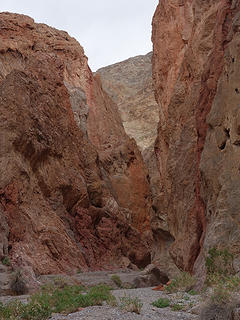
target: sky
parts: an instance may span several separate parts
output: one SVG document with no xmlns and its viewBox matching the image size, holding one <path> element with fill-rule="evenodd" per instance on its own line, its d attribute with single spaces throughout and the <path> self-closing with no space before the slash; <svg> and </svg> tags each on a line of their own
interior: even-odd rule
<svg viewBox="0 0 240 320">
<path fill-rule="evenodd" d="M 157 0 L 42 0 L 38 1 L 30 0 L 2 0 L 0 4 L 0 11 L 6 11 L 25 14 L 31 16 L 36 22 L 45 23 L 55 28 L 67 31 L 70 35 L 77 39 L 84 48 L 85 53 L 88 57 L 88 61 L 92 71 L 96 71 L 98 68 L 121 61 L 133 56 L 147 53 L 152 50 L 151 35 L 151 23 L 154 12 L 159 1 Z"/>
</svg>

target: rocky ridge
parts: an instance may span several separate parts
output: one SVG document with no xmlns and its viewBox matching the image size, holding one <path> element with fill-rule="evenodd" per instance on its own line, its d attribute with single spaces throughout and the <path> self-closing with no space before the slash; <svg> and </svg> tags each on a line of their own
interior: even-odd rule
<svg viewBox="0 0 240 320">
<path fill-rule="evenodd" d="M 153 145 L 155 141 L 157 133 L 157 126 L 159 117 L 158 106 L 156 103 L 153 90 L 152 77 L 152 52 L 148 53 L 149 54 L 137 56 L 97 70 L 97 74 L 99 74 L 104 89 L 116 103 L 118 107 L 126 133 L 130 136 L 134 138 L 141 151 L 142 151 Z"/>
</svg>

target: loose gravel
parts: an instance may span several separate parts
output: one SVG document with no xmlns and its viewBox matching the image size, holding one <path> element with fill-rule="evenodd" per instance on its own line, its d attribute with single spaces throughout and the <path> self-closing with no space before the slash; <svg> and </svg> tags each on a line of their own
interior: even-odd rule
<svg viewBox="0 0 240 320">
<path fill-rule="evenodd" d="M 140 299 L 143 305 L 140 314 L 129 312 L 122 310 L 118 307 L 111 307 L 107 305 L 103 306 L 97 306 L 85 308 L 78 312 L 67 315 L 56 314 L 49 320 L 77 320 L 81 319 L 88 320 L 153 320 L 191 320 L 198 319 L 198 316 L 186 311 L 172 311 L 170 307 L 164 308 L 163 309 L 152 306 L 152 302 L 160 298 L 168 298 L 174 303 L 186 303 L 184 296 L 174 295 L 168 295 L 162 292 L 152 290 L 152 288 L 140 288 L 136 289 L 125 289 L 113 290 L 112 293 L 117 299 L 119 302 L 119 298 L 127 296 L 128 297 L 135 298 L 136 297 Z M 187 303 L 191 303 L 192 305 L 196 305 L 199 301 L 199 297 L 195 296 L 188 296 Z"/>
</svg>

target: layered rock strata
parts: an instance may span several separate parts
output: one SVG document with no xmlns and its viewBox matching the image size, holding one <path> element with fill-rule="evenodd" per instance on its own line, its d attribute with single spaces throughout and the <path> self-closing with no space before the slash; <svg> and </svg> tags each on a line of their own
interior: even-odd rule
<svg viewBox="0 0 240 320">
<path fill-rule="evenodd" d="M 173 239 L 170 249 L 170 253 L 177 266 L 184 270 L 195 271 L 204 273 L 205 259 L 209 248 L 215 246 L 221 248 L 227 247 L 236 257 L 234 263 L 237 268 L 240 251 L 239 242 L 239 176 L 238 122 L 239 78 L 240 4 L 238 0 L 234 1 L 222 0 L 213 1 L 183 0 L 161 0 L 158 6 L 153 19 L 153 75 L 156 98 L 160 108 L 160 120 L 158 130 L 158 137 L 155 147 L 161 179 L 163 198 L 163 209 L 162 214 L 168 225 L 168 229 Z"/>
<path fill-rule="evenodd" d="M 151 199 L 146 170 L 139 152 L 134 141 L 125 134 L 116 106 L 102 89 L 99 79 L 93 77 L 81 46 L 65 32 L 54 29 L 42 24 L 37 24 L 29 17 L 1 12 L 0 17 L 0 212 L 0 257 L 9 255 L 14 267 L 31 267 L 38 274 L 69 272 L 80 269 L 114 268 L 124 256 L 139 266 L 145 266 L 150 260 L 151 229 L 150 231 Z"/>
</svg>

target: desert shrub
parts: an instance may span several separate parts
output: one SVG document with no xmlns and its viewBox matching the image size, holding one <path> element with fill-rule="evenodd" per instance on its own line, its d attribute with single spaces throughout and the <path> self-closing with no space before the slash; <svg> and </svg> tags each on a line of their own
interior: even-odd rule
<svg viewBox="0 0 240 320">
<path fill-rule="evenodd" d="M 137 314 L 140 314 L 141 310 L 143 304 L 141 303 L 140 299 L 136 297 L 134 298 L 133 298 L 129 296 L 125 296 L 120 298 L 120 308 L 128 312 L 133 312 Z"/>
<path fill-rule="evenodd" d="M 103 301 L 112 302 L 115 298 L 111 295 L 110 290 L 107 286 L 100 285 L 91 288 L 86 294 L 82 294 L 82 287 L 74 286 L 67 286 L 48 291 L 45 289 L 31 296 L 30 301 L 26 304 L 16 301 L 4 305 L 0 302 L 0 320 L 46 320 L 54 313 L 66 313 L 75 312 L 80 307 L 84 307 L 96 305 L 101 305 Z"/>
<path fill-rule="evenodd" d="M 221 284 L 220 284 L 213 289 L 213 293 L 211 294 L 210 298 L 213 304 L 217 305 L 221 305 L 230 303 L 232 299 L 232 293 L 228 290 L 226 290 L 225 286 Z"/>
<path fill-rule="evenodd" d="M 114 274 L 113 276 L 112 274 L 111 280 L 120 288 L 124 287 L 123 286 L 122 282 L 119 276 Z"/>
<path fill-rule="evenodd" d="M 233 266 L 233 256 L 227 249 L 221 250 L 219 250 L 214 247 L 215 248 L 211 248 L 208 252 L 208 255 L 206 259 L 206 264 L 207 272 L 209 275 L 214 274 L 224 275 L 225 276 L 230 275 L 234 273 Z"/>
<path fill-rule="evenodd" d="M 26 283 L 22 275 L 21 271 L 17 270 L 12 276 L 12 278 L 10 284 L 11 291 L 16 295 L 22 295 L 27 293 L 28 291 L 28 287 L 27 289 Z"/>
<path fill-rule="evenodd" d="M 172 280 L 172 281 L 169 285 L 165 287 L 165 290 L 169 293 L 171 293 L 179 291 L 190 291 L 196 283 L 196 279 L 191 275 L 187 272 L 182 272 L 179 276 Z"/>
<path fill-rule="evenodd" d="M 107 303 L 111 302 L 116 299 L 111 295 L 110 290 L 112 289 L 108 286 L 104 284 L 101 284 L 91 288 L 89 291 L 89 295 L 92 300 L 92 305 L 101 305 L 103 301 L 106 301 Z"/>
<path fill-rule="evenodd" d="M 217 274 L 208 274 L 207 277 L 206 282 L 206 286 L 214 287 L 221 286 L 225 287 L 225 289 L 233 292 L 234 291 L 239 291 L 240 287 L 240 278 L 237 276 L 233 275 L 225 276 L 221 274 L 215 273 Z"/>
<path fill-rule="evenodd" d="M 11 266 L 11 262 L 9 257 L 7 256 L 5 256 L 2 260 L 2 264 L 7 266 Z"/>
<path fill-rule="evenodd" d="M 215 306 L 228 305 L 232 303 L 233 299 L 233 293 L 240 290 L 240 278 L 234 275 L 233 262 L 233 256 L 227 249 L 219 250 L 215 248 L 210 249 L 207 256 L 206 261 L 207 273 L 206 286 L 211 287 L 213 291 L 210 296 L 211 304 Z"/>
<path fill-rule="evenodd" d="M 8 320 L 19 320 L 24 318 L 19 317 L 22 315 L 24 308 L 24 304 L 16 300 L 16 301 L 9 302 L 7 305 L 4 305 L 4 304 L 0 302 L 0 319 L 3 320 L 7 319 Z"/>
<path fill-rule="evenodd" d="M 23 306 L 21 310 L 21 318 L 19 319 L 30 320 L 43 320 L 47 319 L 51 316 L 52 312 L 52 309 L 51 298 L 49 294 L 40 292 L 32 296 L 28 304 L 24 305 Z"/>
<path fill-rule="evenodd" d="M 172 306 L 171 304 L 171 309 L 174 311 L 179 311 L 184 309 L 184 305 L 180 304 L 173 304 Z"/>
<path fill-rule="evenodd" d="M 159 299 L 153 302 L 152 305 L 159 308 L 164 308 L 170 306 L 170 300 L 167 298 L 159 298 Z"/>
<path fill-rule="evenodd" d="M 193 289 L 192 289 L 188 291 L 188 294 L 193 296 L 198 294 L 198 292 Z"/>
</svg>

